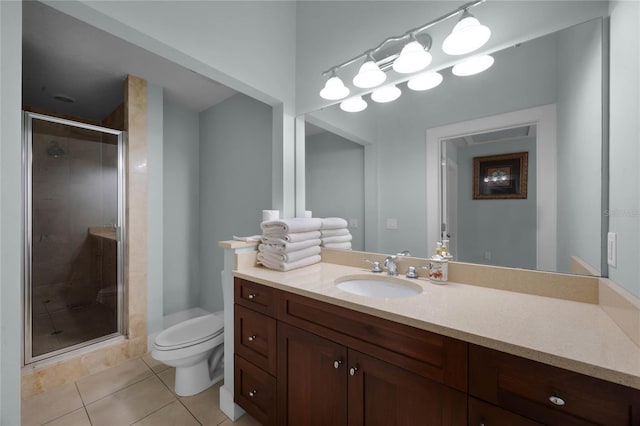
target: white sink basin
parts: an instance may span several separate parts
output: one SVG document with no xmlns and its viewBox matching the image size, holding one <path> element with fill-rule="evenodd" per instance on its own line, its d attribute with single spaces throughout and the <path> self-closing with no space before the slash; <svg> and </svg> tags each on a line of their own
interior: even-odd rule
<svg viewBox="0 0 640 426">
<path fill-rule="evenodd" d="M 362 296 L 382 298 L 406 298 L 415 296 L 422 293 L 422 288 L 417 284 L 404 280 L 387 276 L 377 276 L 366 275 L 362 276 L 347 276 L 336 280 L 336 286 L 340 289 L 346 292 Z"/>
</svg>

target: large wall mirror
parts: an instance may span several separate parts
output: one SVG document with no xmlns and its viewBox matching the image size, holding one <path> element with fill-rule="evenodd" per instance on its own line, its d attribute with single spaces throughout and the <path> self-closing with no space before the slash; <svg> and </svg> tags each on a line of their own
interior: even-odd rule
<svg viewBox="0 0 640 426">
<path fill-rule="evenodd" d="M 451 240 L 453 255 L 457 261 L 564 272 L 606 275 L 606 263 L 602 258 L 602 234 L 606 234 L 607 224 L 603 213 L 606 208 L 606 128 L 606 79 L 605 20 L 595 19 L 494 52 L 495 63 L 490 69 L 474 76 L 456 78 L 448 67 L 441 71 L 445 80 L 437 88 L 421 92 L 409 90 L 405 84 L 398 84 L 403 96 L 392 103 L 378 104 L 365 97 L 369 108 L 357 113 L 343 112 L 337 104 L 305 115 L 305 206 L 317 215 L 349 218 L 356 250 L 394 253 L 406 250 L 419 257 L 429 257 L 443 235 Z M 527 198 L 501 197 L 474 198 L 474 161 L 509 154 L 527 152 L 527 167 L 512 170 L 515 176 L 521 170 L 527 183 Z M 508 190 L 497 187 L 493 192 L 497 194 Z M 484 168 L 480 180 L 488 177 Z"/>
</svg>

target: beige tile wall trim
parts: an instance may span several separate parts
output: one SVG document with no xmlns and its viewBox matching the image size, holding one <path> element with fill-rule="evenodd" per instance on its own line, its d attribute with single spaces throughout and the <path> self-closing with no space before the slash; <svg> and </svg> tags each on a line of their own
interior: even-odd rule
<svg viewBox="0 0 640 426">
<path fill-rule="evenodd" d="M 134 76 L 128 76 L 125 85 L 125 127 L 127 131 L 126 152 L 126 204 L 127 239 L 125 245 L 125 273 L 127 333 L 128 338 L 123 341 L 85 353 L 50 363 L 44 363 L 36 367 L 25 367 L 22 371 L 22 398 L 32 396 L 56 386 L 74 381 L 80 378 L 100 371 L 125 361 L 130 358 L 140 356 L 147 352 L 147 170 L 145 166 L 147 159 L 147 81 Z"/>
<path fill-rule="evenodd" d="M 606 278 L 599 278 L 599 296 L 600 304 L 602 308 L 622 330 L 636 345 L 640 346 L 640 299 L 636 297 L 617 284 Z"/>
<path fill-rule="evenodd" d="M 236 254 L 236 259 L 235 266 L 237 270 L 250 267 L 256 266 L 257 262 L 256 263 L 257 257 L 257 251 L 252 251 L 248 252 L 240 253 Z"/>
<path fill-rule="evenodd" d="M 574 274 L 589 275 L 599 277 L 601 273 L 589 264 L 579 257 L 575 256 L 570 256 L 570 272 Z"/>
<path fill-rule="evenodd" d="M 594 304 L 598 304 L 598 278 L 594 277 L 500 267 L 455 262 L 451 262 L 449 266 L 449 281 L 523 293 Z M 386 255 L 364 252 L 337 250 L 322 248 L 322 258 L 324 262 L 370 269 L 370 265 L 366 263 L 364 259 L 383 262 Z M 405 274 L 408 266 L 422 267 L 427 265 L 426 259 L 411 257 L 399 258 L 399 273 Z M 426 276 L 426 270 L 419 269 L 419 276 Z"/>
</svg>

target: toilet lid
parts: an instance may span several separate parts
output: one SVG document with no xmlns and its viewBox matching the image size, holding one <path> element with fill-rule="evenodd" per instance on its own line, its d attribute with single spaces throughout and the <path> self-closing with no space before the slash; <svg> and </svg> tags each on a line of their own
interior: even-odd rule
<svg viewBox="0 0 640 426">
<path fill-rule="evenodd" d="M 210 314 L 185 321 L 180 323 L 165 330 L 158 335 L 155 341 L 156 346 L 160 348 L 176 348 L 184 346 L 190 346 L 210 339 L 223 333 L 224 326 L 222 318 L 214 314 Z"/>
</svg>

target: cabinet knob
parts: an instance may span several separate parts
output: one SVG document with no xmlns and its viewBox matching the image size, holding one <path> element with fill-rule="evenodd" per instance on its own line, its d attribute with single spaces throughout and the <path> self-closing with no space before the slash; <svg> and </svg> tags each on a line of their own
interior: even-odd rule
<svg viewBox="0 0 640 426">
<path fill-rule="evenodd" d="M 252 293 L 248 295 L 248 298 L 251 300 L 255 299 L 257 296 L 257 294 L 253 293 Z"/>
<path fill-rule="evenodd" d="M 256 340 L 257 336 L 256 338 L 256 335 L 252 335 L 248 337 L 248 341 L 252 342 L 252 341 Z"/>
<path fill-rule="evenodd" d="M 249 391 L 248 395 L 251 397 L 253 397 L 257 394 L 257 390 L 254 389 L 254 390 Z"/>
<path fill-rule="evenodd" d="M 337 369 L 341 366 L 342 362 L 341 360 L 338 360 L 334 361 L 333 365 L 335 369 Z"/>
<path fill-rule="evenodd" d="M 353 367 L 351 368 L 350 368 L 349 372 L 350 376 L 354 376 L 358 370 L 358 367 Z"/>
<path fill-rule="evenodd" d="M 561 398 L 557 396 L 553 395 L 548 398 L 551 403 L 558 406 L 563 406 L 565 405 L 565 401 Z"/>
</svg>

